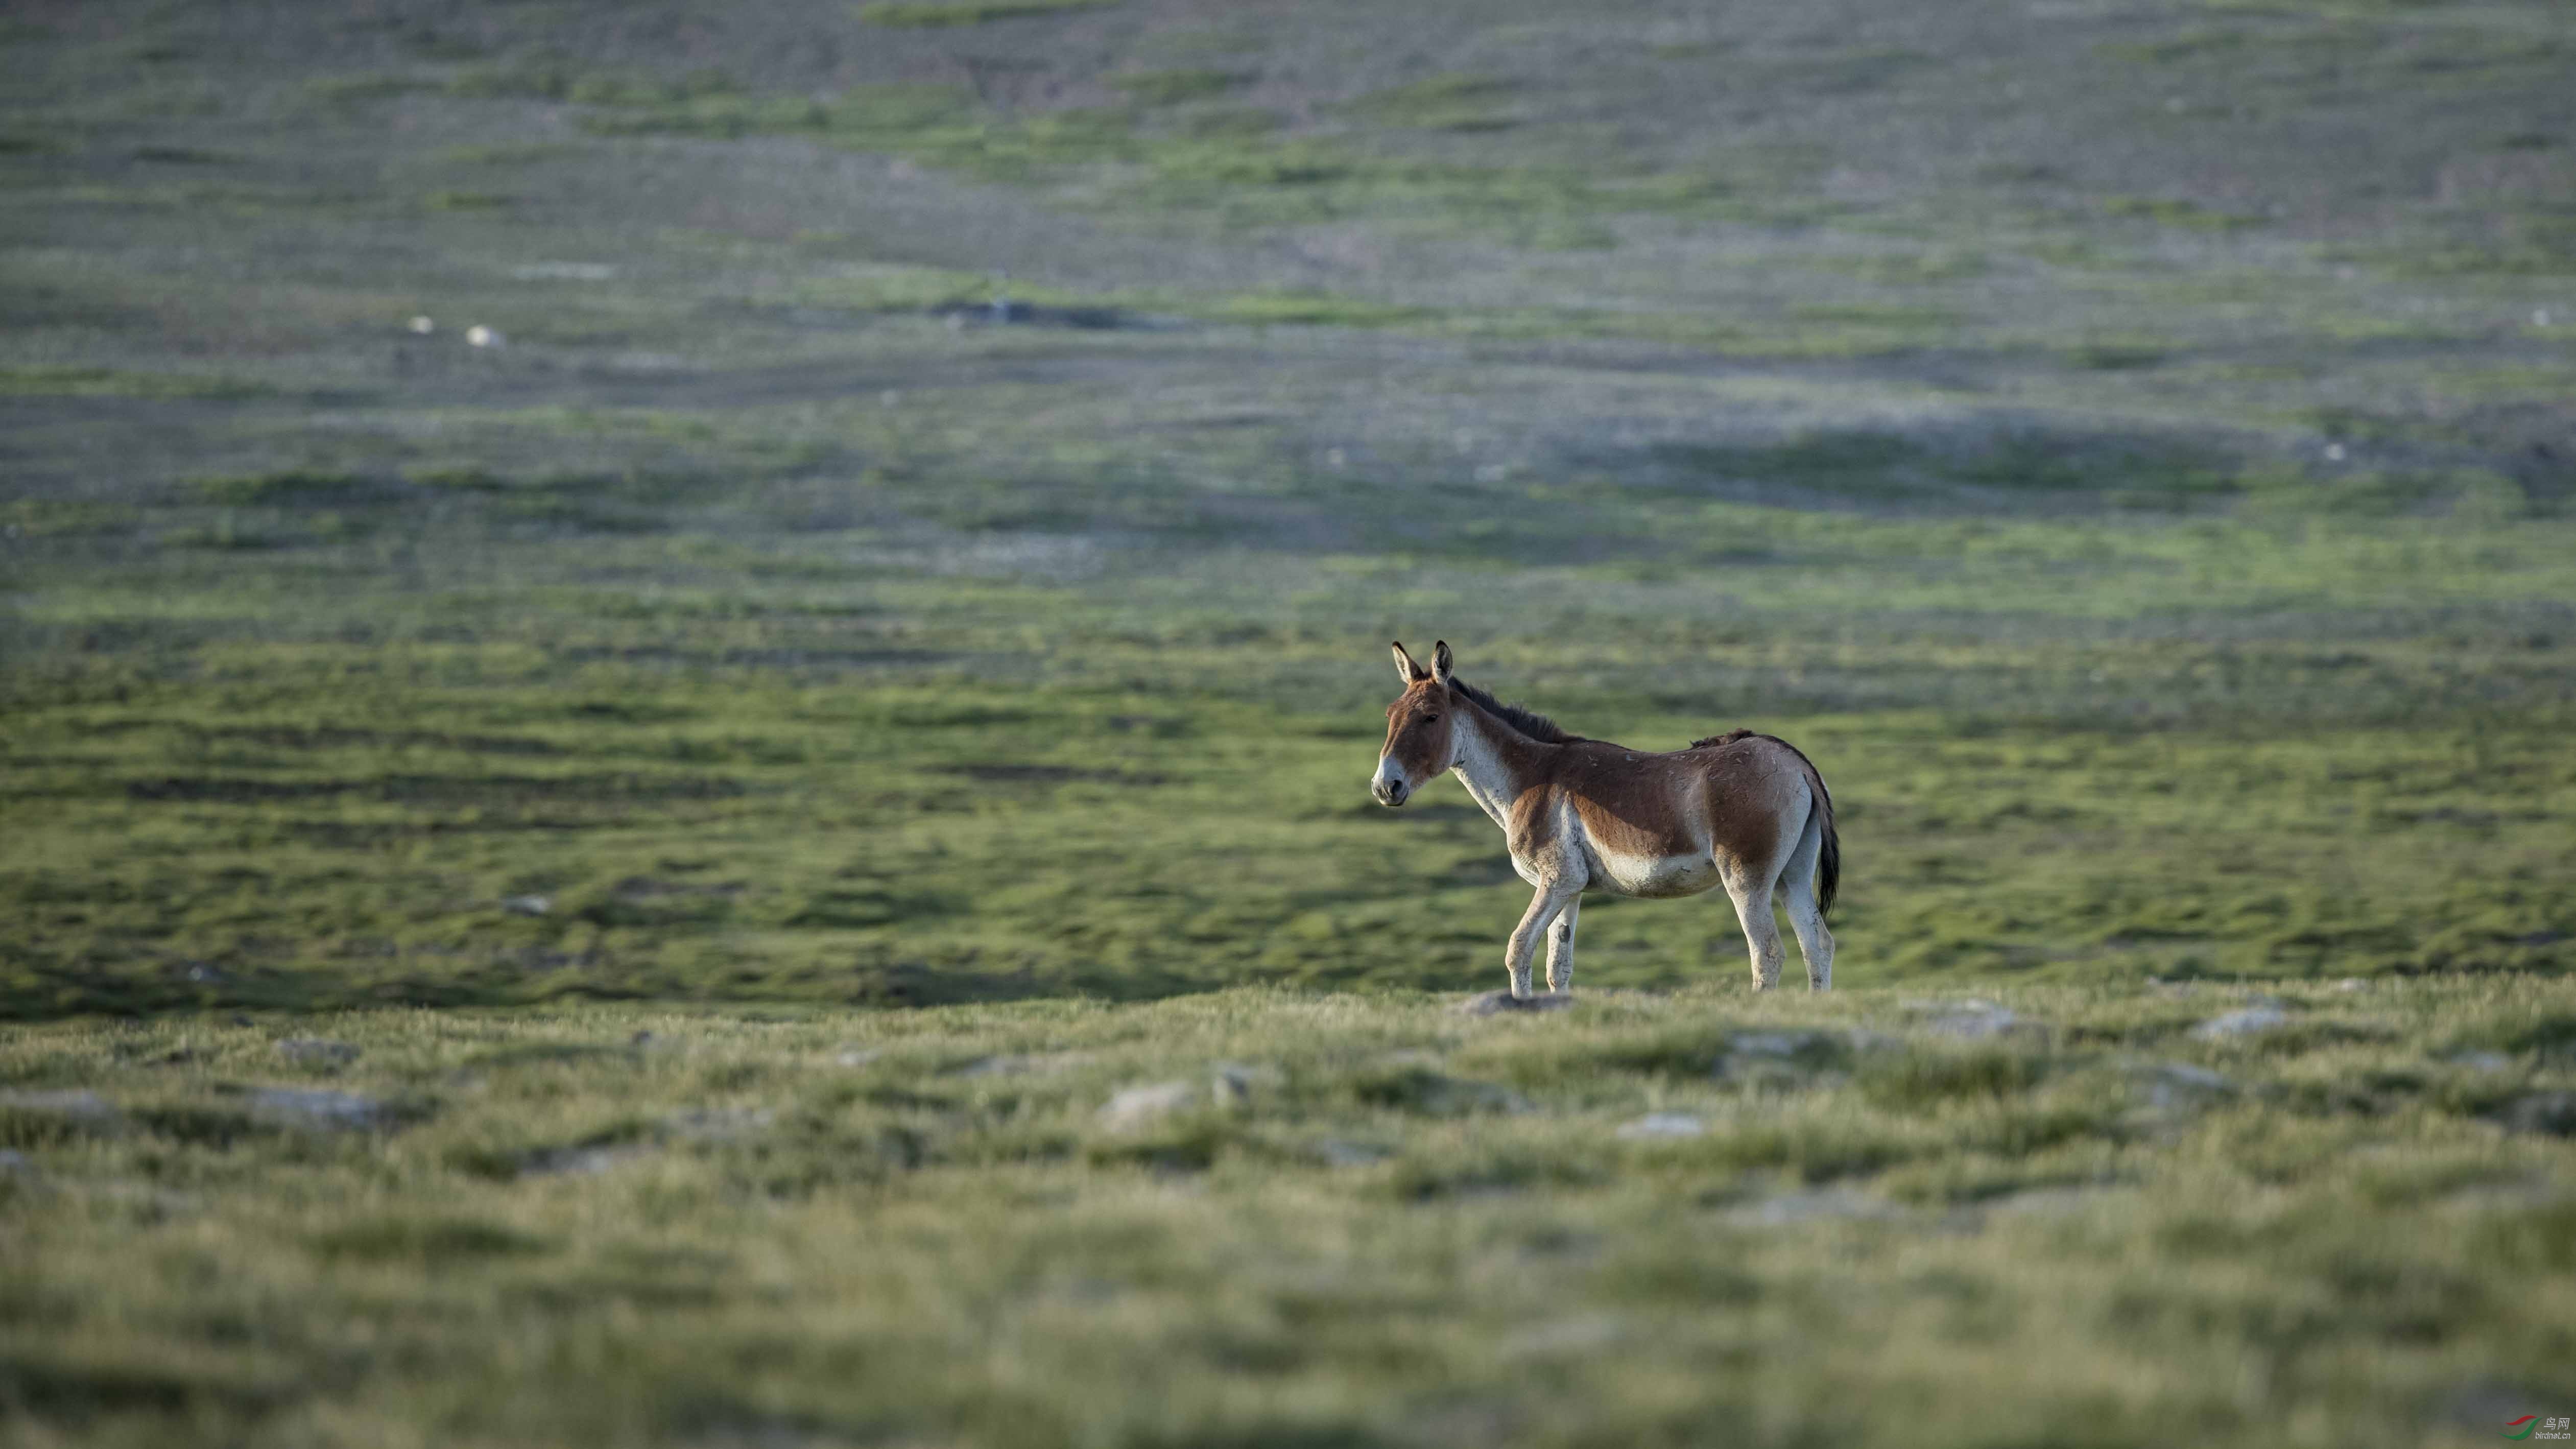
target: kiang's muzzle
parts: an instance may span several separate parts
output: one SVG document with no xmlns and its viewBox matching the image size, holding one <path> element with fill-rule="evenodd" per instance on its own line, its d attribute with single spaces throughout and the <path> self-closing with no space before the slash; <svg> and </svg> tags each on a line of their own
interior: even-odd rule
<svg viewBox="0 0 2576 1449">
<path fill-rule="evenodd" d="M 1402 805 L 1411 792 L 1411 786 L 1404 780 L 1391 759 L 1382 759 L 1379 768 L 1371 782 L 1371 796 L 1381 805 L 1393 807 Z"/>
</svg>

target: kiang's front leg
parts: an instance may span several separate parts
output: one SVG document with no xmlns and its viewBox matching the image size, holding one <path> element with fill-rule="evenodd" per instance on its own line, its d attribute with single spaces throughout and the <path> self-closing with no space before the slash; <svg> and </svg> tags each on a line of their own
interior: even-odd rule
<svg viewBox="0 0 2576 1449">
<path fill-rule="evenodd" d="M 1578 897 L 1566 902 L 1548 932 L 1547 979 L 1549 990 L 1553 993 L 1570 992 L 1573 974 L 1575 935 L 1581 902 Z"/>
<path fill-rule="evenodd" d="M 1528 909 L 1508 940 L 1506 963 L 1512 996 L 1524 999 L 1532 996 L 1532 963 L 1539 941 L 1559 914 L 1569 908 L 1579 893 L 1579 888 L 1552 882 L 1538 888 Z"/>
</svg>

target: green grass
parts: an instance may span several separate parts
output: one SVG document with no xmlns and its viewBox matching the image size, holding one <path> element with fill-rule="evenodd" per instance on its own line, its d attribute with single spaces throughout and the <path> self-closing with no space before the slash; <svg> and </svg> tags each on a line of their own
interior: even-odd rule
<svg viewBox="0 0 2576 1449">
<path fill-rule="evenodd" d="M 1991 0 L 1808 16 L 1746 8 L 856 6 L 836 0 L 637 18 L 593 2 L 309 17 L 109 1 L 0 31 L 0 1211 L 0 1443 L 1312 1444 L 2466 1444 L 2567 1405 L 2576 683 L 2576 299 L 2567 295 L 2566 27 L 2545 3 L 2146 5 L 2108 21 Z M 1471 680 L 1641 749 L 1749 726 L 1796 740 L 1833 783 L 1846 852 L 1836 996 L 1757 998 L 1725 903 L 1588 901 L 1572 1008 L 1470 1018 L 1526 898 L 1493 827 L 1445 783 L 1398 812 L 1368 802 L 1392 639 L 1452 641 Z M 2268 994 L 2281 1017 L 2243 1038 L 2192 1029 Z"/>
<path fill-rule="evenodd" d="M 48 626 L 57 638 L 167 639 L 198 661 L 165 678 L 69 659 L 15 681 L 8 795 L 21 829 L 0 861 L 13 913 L 35 929 L 4 948 L 17 1012 L 669 994 L 898 1002 L 1073 991 L 1123 998 L 1254 980 L 1441 988 L 1483 982 L 1520 900 L 1491 827 L 1453 803 L 1423 819 L 1376 810 L 1358 787 L 1376 747 L 1365 639 L 1319 594 L 1254 629 L 1202 623 L 1184 594 L 1160 621 L 1082 589 L 978 586 L 893 573 L 862 589 L 784 575 L 756 588 L 449 592 L 426 611 L 367 612 L 306 640 L 248 637 L 227 594 L 111 595 Z M 1986 642 L 1926 625 L 1854 629 L 1820 656 L 1782 614 L 1763 627 L 1715 617 L 1609 656 L 1599 685 L 1534 696 L 1582 729 L 1656 748 L 1751 719 L 1804 743 L 1845 801 L 1853 864 L 1844 959 L 1861 979 L 2007 973 L 2069 979 L 2562 968 L 2576 922 L 2548 884 L 2568 869 L 2563 637 L 2546 633 L 2480 646 L 2300 635 L 2214 647 L 2156 634 Z M 1975 524 L 1886 530 L 1921 547 L 1985 547 L 1990 563 L 1946 584 L 1846 529 L 1847 563 L 1817 563 L 1785 528 L 1763 558 L 1727 529 L 1732 558 L 1659 585 L 1558 576 L 1549 588 L 1679 601 L 1709 580 L 1819 566 L 1894 608 L 2025 589 L 2036 611 L 2075 568 L 2173 598 L 2243 589 L 2218 552 L 2179 569 L 2148 554 L 2058 560 L 2064 529 L 2014 539 Z M 201 543 L 401 560 L 412 533 L 338 475 L 218 480 L 228 535 Z M 1602 902 L 1584 925 L 1595 979 L 1668 988 L 1741 969 L 1723 906 Z M 490 509 L 486 527 L 665 537 L 651 504 L 617 504 L 593 481 L 537 486 L 474 475 L 394 508 Z M 1005 659 L 1030 609 L 1048 613 L 1057 656 L 1044 675 L 1002 689 L 975 676 Z M 1500 684 L 1566 647 L 1536 632 L 1479 641 Z M 2401 595 L 2407 558 L 2362 534 L 2314 556 L 2326 568 L 2384 569 Z M 2502 531 L 2456 545 L 2502 565 Z M 544 917 L 512 917 L 504 901 L 545 895 Z M 2300 598 L 2278 574 L 2247 597 Z M 1774 607 L 1833 610 L 1829 590 Z"/>
<path fill-rule="evenodd" d="M 871 24 L 896 28 L 940 28 L 974 25 L 996 20 L 1046 16 L 1105 7 L 1116 0 L 919 0 L 875 0 L 858 8 L 860 17 Z"/>
<path fill-rule="evenodd" d="M 1495 130 L 1515 124 L 1512 116 L 1502 106 L 1517 88 L 1503 80 L 1470 74 L 1446 74 L 1427 77 L 1371 93 L 1352 103 L 1353 111 L 1371 120 L 1396 127 L 1457 131 Z"/>
<path fill-rule="evenodd" d="M 255 396 L 267 390 L 255 382 L 217 375 L 130 371 L 101 367 L 55 365 L 0 367 L 0 396 L 29 397 L 125 397 L 155 399 L 238 399 Z"/>
<path fill-rule="evenodd" d="M 1174 105 L 1203 100 L 1226 94 L 1251 78 L 1237 72 L 1199 68 L 1183 68 L 1126 73 L 1110 77 L 1110 83 L 1120 92 L 1138 102 L 1150 105 Z"/>
<path fill-rule="evenodd" d="M 1372 216 L 1402 218 L 1545 245 L 1606 213 L 1793 222 L 1823 214 L 1824 205 L 1804 194 L 1736 189 L 1721 175 L 1541 158 L 1489 162 L 1444 159 L 1330 136 L 1277 134 L 1269 118 L 1238 114 L 1224 125 L 1162 124 L 1150 112 L 1211 83 L 1211 72 L 1168 72 L 1134 90 L 1125 76 L 1108 78 L 1143 108 L 1071 108 L 1009 116 L 979 103 L 968 88 L 907 81 L 852 88 L 829 100 L 720 91 L 694 95 L 597 92 L 601 107 L 584 122 L 602 134 L 811 135 L 851 149 L 895 153 L 988 180 L 1054 186 L 1116 215 L 1188 219 L 1236 230 Z M 1452 131 L 1491 131 L 1509 123 L 1485 108 L 1496 92 L 1491 82 L 1440 80 L 1362 99 L 1350 109 L 1377 125 Z M 551 72 L 530 86 L 584 100 L 580 85 Z"/>
<path fill-rule="evenodd" d="M 2576 1085 L 2565 984 L 2501 978 L 2291 992 L 2273 1033 L 2204 1042 L 2188 1028 L 2244 1004 L 2232 989 L 2020 988 L 2000 993 L 2013 1024 L 1982 1043 L 1943 1035 L 1946 1005 L 1879 990 L 1757 1001 L 1730 990 L 1604 993 L 1540 1019 L 1462 1018 L 1437 999 L 1240 990 L 1141 1008 L 1061 1002 L 864 1014 L 785 1010 L 723 1015 L 590 1006 L 508 1015 L 420 1012 L 41 1027 L 0 1043 L 10 1317 L 0 1325 L 0 1388 L 19 1427 L 113 1445 L 237 1439 L 378 1442 L 433 1423 L 447 1442 L 539 1444 L 741 1436 L 983 1443 L 1702 1443 L 2473 1444 L 2564 1393 L 2576 1279 L 2566 1195 L 2576 1151 L 2537 1107 Z"/>
</svg>

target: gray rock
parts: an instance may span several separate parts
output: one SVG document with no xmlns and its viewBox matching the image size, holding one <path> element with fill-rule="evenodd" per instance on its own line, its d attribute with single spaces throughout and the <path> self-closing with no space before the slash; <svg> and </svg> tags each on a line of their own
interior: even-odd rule
<svg viewBox="0 0 2576 1449">
<path fill-rule="evenodd" d="M 839 1066 L 854 1068 L 870 1065 L 885 1055 L 884 1048 L 846 1048 L 836 1053 L 835 1060 Z"/>
<path fill-rule="evenodd" d="M 360 1054 L 360 1049 L 350 1043 L 318 1038 L 286 1038 L 275 1043 L 277 1052 L 287 1059 L 301 1064 L 339 1066 L 353 1062 Z"/>
<path fill-rule="evenodd" d="M 2506 1104 L 2499 1116 L 2508 1130 L 2562 1137 L 2576 1137 L 2576 1091 L 2561 1090 L 2526 1094 Z"/>
<path fill-rule="evenodd" d="M 545 916 L 550 910 L 550 899 L 541 895 L 523 895 L 504 899 L 500 905 L 505 913 L 534 917 Z"/>
<path fill-rule="evenodd" d="M 386 1104 L 359 1094 L 338 1091 L 265 1088 L 249 1091 L 247 1102 L 252 1115 L 286 1125 L 325 1130 L 366 1130 L 391 1124 L 394 1114 Z"/>
<path fill-rule="evenodd" d="M 2219 1073 L 2185 1063 L 2160 1063 L 2147 1070 L 2145 1084 L 2150 1104 L 2160 1110 L 2193 1109 L 2234 1094 L 2237 1089 L 2234 1083 Z"/>
<path fill-rule="evenodd" d="M 2188 1036 L 2200 1040 L 2219 1040 L 2257 1035 L 2277 1029 L 2288 1022 L 2290 1016 L 2277 1004 L 2268 1002 L 2238 1009 L 2204 1021 L 2190 1029 Z"/>
<path fill-rule="evenodd" d="M 1126 1088 L 1114 1094 L 1097 1113 L 1098 1119 L 1104 1126 L 1117 1131 L 1136 1130 L 1203 1101 L 1202 1090 L 1194 1080 L 1176 1080 Z"/>
<path fill-rule="evenodd" d="M 1527 997 L 1515 997 L 1507 990 L 1497 990 L 1470 997 L 1455 1009 L 1461 1014 L 1480 1017 L 1509 1013 L 1536 1013 L 1561 1009 L 1574 1003 L 1570 992 L 1539 992 Z"/>
<path fill-rule="evenodd" d="M 1384 1161 L 1395 1155 L 1393 1150 L 1373 1144 L 1337 1139 L 1325 1139 L 1317 1144 L 1316 1151 L 1327 1166 L 1338 1168 L 1366 1167 Z"/>
<path fill-rule="evenodd" d="M 1829 1188 L 1774 1196 L 1726 1210 L 1721 1219 L 1735 1225 L 1767 1227 L 1821 1220 L 1885 1220 L 1903 1216 L 1902 1212 L 1892 1205 L 1848 1188 Z"/>
<path fill-rule="evenodd" d="M 1005 1076 L 1046 1074 L 1087 1064 L 1095 1059 L 1095 1054 L 1079 1051 L 997 1055 L 976 1060 L 956 1069 L 954 1075 L 965 1077 Z"/>
<path fill-rule="evenodd" d="M 1706 1126 L 1698 1116 L 1683 1113 L 1655 1112 L 1629 1122 L 1617 1129 L 1616 1136 L 1626 1140 L 1666 1140 L 1695 1138 L 1705 1134 Z"/>
<path fill-rule="evenodd" d="M 0 1106 L 59 1117 L 91 1127 L 111 1125 L 119 1120 L 120 1115 L 116 1107 L 94 1091 L 83 1089 L 33 1090 L 0 1092 Z"/>
<path fill-rule="evenodd" d="M 526 1176 L 570 1175 L 593 1175 L 646 1155 L 648 1149 L 638 1145 L 545 1148 L 528 1154 L 519 1164 L 519 1174 Z"/>
<path fill-rule="evenodd" d="M 2331 988 L 2339 992 L 2358 992 L 2367 989 L 2368 984 L 2363 978 L 2347 977 L 2336 981 Z"/>
<path fill-rule="evenodd" d="M 2483 1436 L 2499 1432 L 2499 1427 L 2520 1415 L 2534 1412 L 2534 1406 L 2547 1402 L 2552 1396 L 2535 1390 L 2531 1385 L 2484 1379 L 2464 1383 L 2444 1398 L 2437 1411 L 2439 1418 Z"/>
<path fill-rule="evenodd" d="M 743 1140 L 767 1128 L 774 1121 L 774 1113 L 766 1108 L 691 1108 L 675 1112 L 665 1119 L 665 1124 L 671 1132 L 685 1139 L 720 1142 Z"/>
<path fill-rule="evenodd" d="M 1284 1084 L 1286 1075 L 1273 1065 L 1220 1062 L 1212 1065 L 1210 1087 L 1216 1103 L 1221 1106 L 1234 1107 L 1249 1105 L 1256 1089 L 1272 1089 Z"/>
<path fill-rule="evenodd" d="M 1821 1040 L 1820 1034 L 1800 1032 L 1741 1032 L 1729 1039 L 1730 1054 L 1783 1058 L 1792 1057 Z"/>
<path fill-rule="evenodd" d="M 1951 1004 L 1936 1006 L 1923 1025 L 1937 1034 L 1970 1040 L 1985 1039 L 2000 1035 L 2020 1024 L 2019 1015 L 2010 1009 L 1982 999 L 1970 998 Z"/>
<path fill-rule="evenodd" d="M 2443 1060 L 2478 1072 L 2498 1072 L 2511 1070 L 2514 1064 L 2512 1059 L 2503 1053 L 2490 1050 L 2464 1050 L 2447 1055 Z"/>
<path fill-rule="evenodd" d="M 1814 1030 L 1735 1033 L 1714 1065 L 1714 1075 L 1745 1087 L 1794 1089 L 1831 1084 L 1842 1074 L 1818 1069 L 1837 1062 L 1845 1049 L 1856 1052 L 1894 1041 L 1868 1033 Z"/>
<path fill-rule="evenodd" d="M 2023 1189 L 1991 1199 L 1979 1205 L 1983 1214 L 2009 1217 L 2023 1215 L 2056 1216 L 2085 1210 L 2101 1202 L 2116 1189 L 2098 1185 L 2057 1185 Z"/>
<path fill-rule="evenodd" d="M 1499 1084 L 1429 1072 L 1420 1072 L 1397 1084 L 1393 1097 L 1417 1111 L 1432 1116 L 1462 1116 L 1482 1114 L 1520 1114 L 1532 1110 L 1532 1104 L 1520 1094 Z"/>
</svg>

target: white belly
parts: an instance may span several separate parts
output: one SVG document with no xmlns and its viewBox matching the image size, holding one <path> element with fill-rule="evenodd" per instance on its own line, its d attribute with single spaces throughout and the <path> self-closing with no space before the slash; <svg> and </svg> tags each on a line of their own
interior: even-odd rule
<svg viewBox="0 0 2576 1449">
<path fill-rule="evenodd" d="M 1597 846 L 1593 850 L 1593 886 L 1623 895 L 1643 897 L 1672 897 L 1698 894 L 1719 883 L 1715 861 L 1706 854 L 1669 856 L 1623 855 L 1599 850 Z"/>
</svg>

